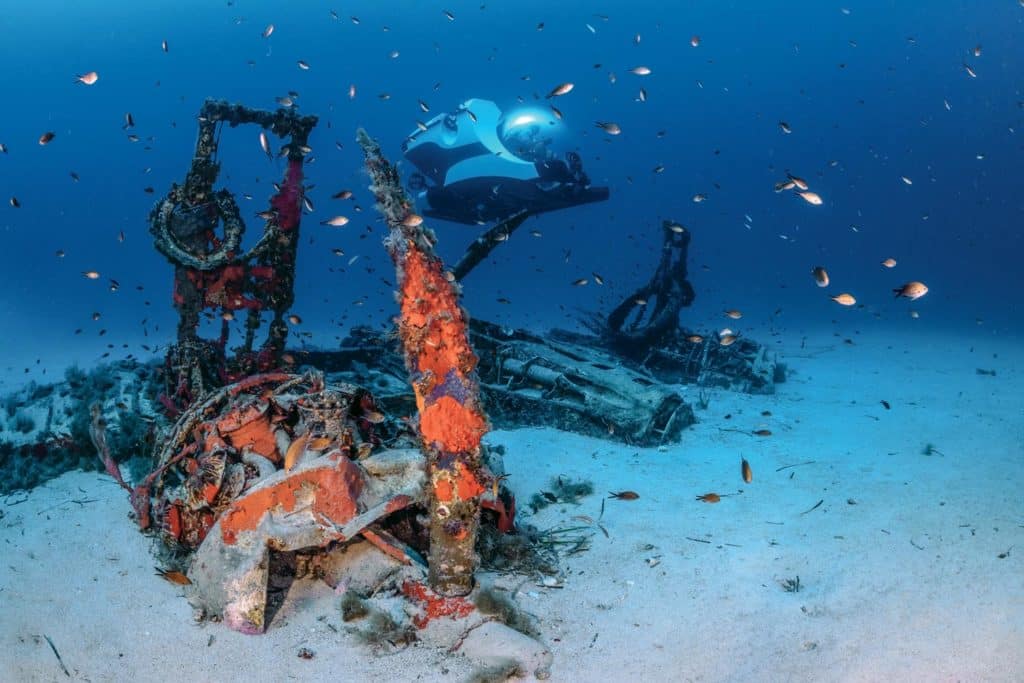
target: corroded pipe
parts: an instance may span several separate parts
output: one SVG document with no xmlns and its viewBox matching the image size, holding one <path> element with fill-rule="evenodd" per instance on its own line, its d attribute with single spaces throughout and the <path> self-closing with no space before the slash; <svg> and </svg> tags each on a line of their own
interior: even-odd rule
<svg viewBox="0 0 1024 683">
<path fill-rule="evenodd" d="M 434 235 L 411 210 L 412 204 L 402 188 L 397 169 L 384 158 L 377 143 L 360 128 L 356 138 L 363 149 L 378 207 L 391 230 L 385 244 L 396 267 L 400 310 L 398 327 L 417 403 L 420 430 L 428 465 L 430 526 L 429 587 L 442 596 L 462 596 L 473 590 L 473 574 L 478 562 L 474 547 L 480 518 L 480 496 L 489 477 L 481 463 L 480 440 L 489 427 L 480 403 L 476 373 L 477 358 L 470 345 L 466 315 L 458 304 L 459 288 L 433 250 Z"/>
</svg>

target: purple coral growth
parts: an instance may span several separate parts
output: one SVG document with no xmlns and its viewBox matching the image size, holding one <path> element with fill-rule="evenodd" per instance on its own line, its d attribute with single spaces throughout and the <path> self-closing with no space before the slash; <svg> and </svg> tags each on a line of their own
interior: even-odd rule
<svg viewBox="0 0 1024 683">
<path fill-rule="evenodd" d="M 471 394 L 471 388 L 466 381 L 459 377 L 457 370 L 453 368 L 446 373 L 444 381 L 436 385 L 430 393 L 429 398 L 429 402 L 435 402 L 444 396 L 448 396 L 453 398 L 460 404 L 464 404 Z"/>
</svg>

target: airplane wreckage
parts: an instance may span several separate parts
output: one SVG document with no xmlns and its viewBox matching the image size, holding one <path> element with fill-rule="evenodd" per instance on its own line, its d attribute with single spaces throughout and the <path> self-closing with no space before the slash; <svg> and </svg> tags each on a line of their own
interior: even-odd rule
<svg viewBox="0 0 1024 683">
<path fill-rule="evenodd" d="M 643 447 L 677 442 L 696 418 L 677 385 L 770 394 L 786 372 L 773 353 L 752 339 L 703 337 L 679 327 L 680 314 L 695 298 L 686 273 L 690 232 L 666 221 L 662 227 L 662 257 L 654 275 L 607 315 L 586 319 L 587 333 L 554 330 L 543 335 L 470 319 L 459 303 L 459 281 L 530 217 L 546 209 L 533 191 L 523 190 L 520 208 L 475 239 L 462 259 L 448 270 L 433 251 L 437 238 L 418 216 L 395 168 L 363 130 L 358 135 L 375 199 L 389 231 L 384 243 L 396 268 L 399 308 L 391 334 L 356 326 L 338 350 L 288 351 L 287 338 L 303 204 L 303 166 L 317 118 L 286 109 L 270 112 L 208 99 L 201 111 L 194 159 L 182 185 L 174 184 L 149 217 L 156 249 L 174 265 L 172 300 L 179 316 L 176 339 L 161 364 L 124 360 L 85 372 L 73 367 L 62 383 L 30 386 L 6 399 L 0 443 L 0 487 L 5 493 L 34 486 L 69 469 L 102 467 L 125 489 L 135 523 L 158 540 L 156 551 L 200 614 L 244 633 L 260 633 L 273 626 L 275 577 L 314 573 L 335 587 L 371 555 L 412 607 L 411 633 L 444 616 L 471 620 L 480 540 L 519 535 L 515 499 L 505 485 L 500 455 L 480 441 L 491 427 L 547 426 Z M 218 176 L 217 145 L 220 129 L 246 125 L 283 139 L 286 167 L 260 237 L 248 251 L 241 248 L 245 225 L 231 191 L 214 188 Z M 572 205 L 573 192 L 584 192 L 580 202 L 607 198 L 607 189 L 584 187 L 562 188 L 552 209 Z M 199 318 L 208 311 L 223 318 L 219 339 L 198 337 Z M 229 320 L 244 315 L 244 339 L 228 353 Z M 457 192 L 433 198 L 439 216 L 452 212 Z M 569 159 L 568 183 L 587 183 L 577 156 Z M 518 167 L 550 180 L 550 159 Z M 551 657 L 539 644 L 531 667 L 541 673 Z M 269 316 L 266 337 L 258 347 L 256 336 Z M 353 544 L 379 552 L 345 552 Z M 441 117 L 430 126 L 451 126 L 450 118 Z"/>
</svg>

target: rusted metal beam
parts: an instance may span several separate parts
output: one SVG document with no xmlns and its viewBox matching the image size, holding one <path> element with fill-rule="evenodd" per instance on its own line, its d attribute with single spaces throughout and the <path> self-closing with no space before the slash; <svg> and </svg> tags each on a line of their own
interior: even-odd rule
<svg viewBox="0 0 1024 683">
<path fill-rule="evenodd" d="M 396 267 L 400 309 L 398 327 L 419 413 L 419 427 L 427 460 L 430 524 L 429 587 L 439 595 L 450 597 L 468 594 L 474 586 L 473 574 L 479 561 L 474 550 L 480 515 L 480 499 L 490 475 L 481 463 L 481 439 L 489 427 L 479 400 L 479 389 L 475 371 L 478 359 L 470 346 L 466 315 L 458 302 L 460 291 L 453 275 L 445 270 L 433 248 L 436 238 L 412 210 L 412 203 L 403 189 L 397 169 L 382 155 L 379 145 L 361 129 L 356 133 L 372 180 L 372 189 L 390 230 L 385 244 Z"/>
</svg>

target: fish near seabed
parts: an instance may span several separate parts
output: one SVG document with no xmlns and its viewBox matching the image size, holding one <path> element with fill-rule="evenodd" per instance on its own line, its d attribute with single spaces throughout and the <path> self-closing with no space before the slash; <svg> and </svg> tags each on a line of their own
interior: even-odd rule
<svg viewBox="0 0 1024 683">
<path fill-rule="evenodd" d="M 300 457 L 305 451 L 307 446 L 311 439 L 311 434 L 307 434 L 294 439 L 287 450 L 284 462 L 284 470 L 289 471 L 297 464 Z"/>
<path fill-rule="evenodd" d="M 158 567 L 154 567 L 157 575 L 171 583 L 181 586 L 191 585 L 191 580 L 182 572 L 175 570 L 166 570 Z"/>
<path fill-rule="evenodd" d="M 911 281 L 898 288 L 893 289 L 896 298 L 904 297 L 913 301 L 919 299 L 928 293 L 929 289 L 924 283 L 917 281 Z"/>
</svg>

